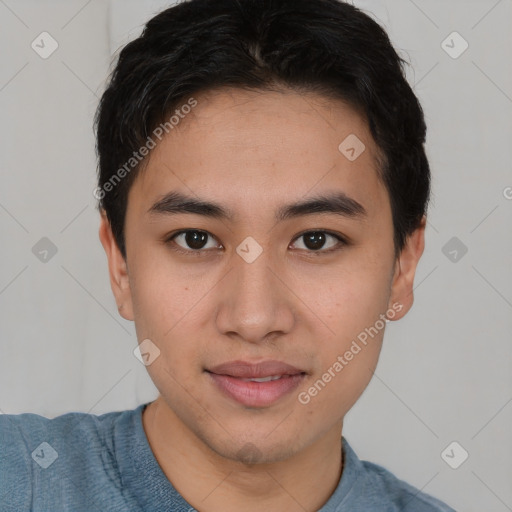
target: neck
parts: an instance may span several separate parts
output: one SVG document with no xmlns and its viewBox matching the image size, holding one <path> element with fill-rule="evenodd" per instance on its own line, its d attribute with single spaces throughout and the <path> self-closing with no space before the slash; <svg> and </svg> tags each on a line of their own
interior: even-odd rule
<svg viewBox="0 0 512 512">
<path fill-rule="evenodd" d="M 160 398 L 146 407 L 143 416 L 143 427 L 154 455 L 167 478 L 186 501 L 202 512 L 261 511 L 271 512 L 317 510 L 323 506 L 335 490 L 341 477 L 342 467 L 341 423 L 303 450 L 282 461 L 268 464 L 246 464 L 220 456 L 193 433 L 181 421 Z"/>
</svg>

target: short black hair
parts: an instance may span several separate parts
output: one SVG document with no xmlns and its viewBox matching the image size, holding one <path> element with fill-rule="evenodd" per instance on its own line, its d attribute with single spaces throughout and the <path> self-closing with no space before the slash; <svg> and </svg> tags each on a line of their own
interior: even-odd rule
<svg viewBox="0 0 512 512">
<path fill-rule="evenodd" d="M 135 176 L 148 159 L 139 155 L 139 149 L 149 145 L 158 126 L 172 127 L 167 120 L 179 106 L 191 104 L 191 98 L 199 93 L 229 87 L 256 90 L 287 90 L 318 93 L 328 98 L 343 100 L 365 116 L 380 154 L 377 159 L 379 176 L 388 191 L 393 219 L 395 253 L 399 254 L 407 238 L 419 225 L 427 209 L 430 193 L 430 170 L 424 147 L 426 127 L 421 106 L 405 77 L 405 61 L 394 49 L 385 30 L 367 14 L 352 5 L 339 0 L 189 0 L 170 7 L 148 21 L 140 37 L 127 44 L 121 51 L 97 110 L 95 120 L 98 161 L 98 209 L 104 210 L 121 253 L 126 258 L 124 230 L 128 193 Z"/>
</svg>

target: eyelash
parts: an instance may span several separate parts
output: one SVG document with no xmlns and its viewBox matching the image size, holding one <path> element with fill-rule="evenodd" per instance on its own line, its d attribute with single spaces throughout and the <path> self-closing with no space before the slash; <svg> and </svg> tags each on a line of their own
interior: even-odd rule
<svg viewBox="0 0 512 512">
<path fill-rule="evenodd" d="M 184 249 L 175 243 L 174 240 L 177 236 L 191 232 L 205 233 L 209 237 L 216 239 L 212 234 L 205 230 L 193 229 L 187 229 L 176 232 L 165 238 L 164 243 L 171 245 L 172 250 L 185 255 L 203 256 L 205 252 L 212 250 L 210 249 Z M 316 229 L 305 231 L 297 235 L 293 240 L 294 242 L 305 235 L 312 233 L 322 233 L 331 236 L 337 240 L 338 244 L 326 250 L 320 249 L 316 251 L 312 250 L 306 250 L 307 253 L 314 256 L 324 254 L 330 254 L 340 250 L 345 246 L 349 245 L 349 243 L 345 238 L 338 234 L 327 230 Z"/>
</svg>

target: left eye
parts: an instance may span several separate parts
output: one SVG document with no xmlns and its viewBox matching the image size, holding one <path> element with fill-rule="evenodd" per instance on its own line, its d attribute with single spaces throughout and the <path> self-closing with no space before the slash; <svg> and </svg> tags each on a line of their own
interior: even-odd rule
<svg viewBox="0 0 512 512">
<path fill-rule="evenodd" d="M 328 233 L 324 231 L 309 231 L 311 232 L 304 233 L 294 240 L 303 240 L 305 241 L 301 244 L 305 247 L 299 247 L 299 249 L 305 249 L 313 252 L 317 252 L 321 249 L 324 250 L 320 252 L 327 252 L 334 248 L 341 243 L 342 245 L 344 241 L 340 236 Z M 327 245 L 327 249 L 325 246 L 326 242 L 331 238 L 331 243 Z"/>
</svg>

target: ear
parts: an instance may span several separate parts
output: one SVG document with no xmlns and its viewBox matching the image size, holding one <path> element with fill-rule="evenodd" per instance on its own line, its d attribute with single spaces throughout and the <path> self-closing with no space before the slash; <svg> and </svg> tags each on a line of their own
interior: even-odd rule
<svg viewBox="0 0 512 512">
<path fill-rule="evenodd" d="M 388 307 L 393 309 L 396 313 L 390 320 L 397 320 L 403 317 L 411 308 L 414 300 L 413 287 L 415 274 L 418 262 L 423 253 L 425 243 L 424 236 L 426 224 L 426 218 L 424 214 L 418 228 L 408 236 L 405 245 L 396 261 L 394 274 L 392 280 L 390 297 Z M 398 304 L 403 306 L 399 308 Z"/>
<path fill-rule="evenodd" d="M 108 262 L 110 281 L 111 286 L 118 308 L 120 315 L 127 320 L 134 320 L 133 309 L 127 264 L 118 247 L 111 229 L 110 223 L 107 218 L 105 211 L 101 209 L 101 218 L 99 232 L 99 237 L 107 256 Z"/>
</svg>

